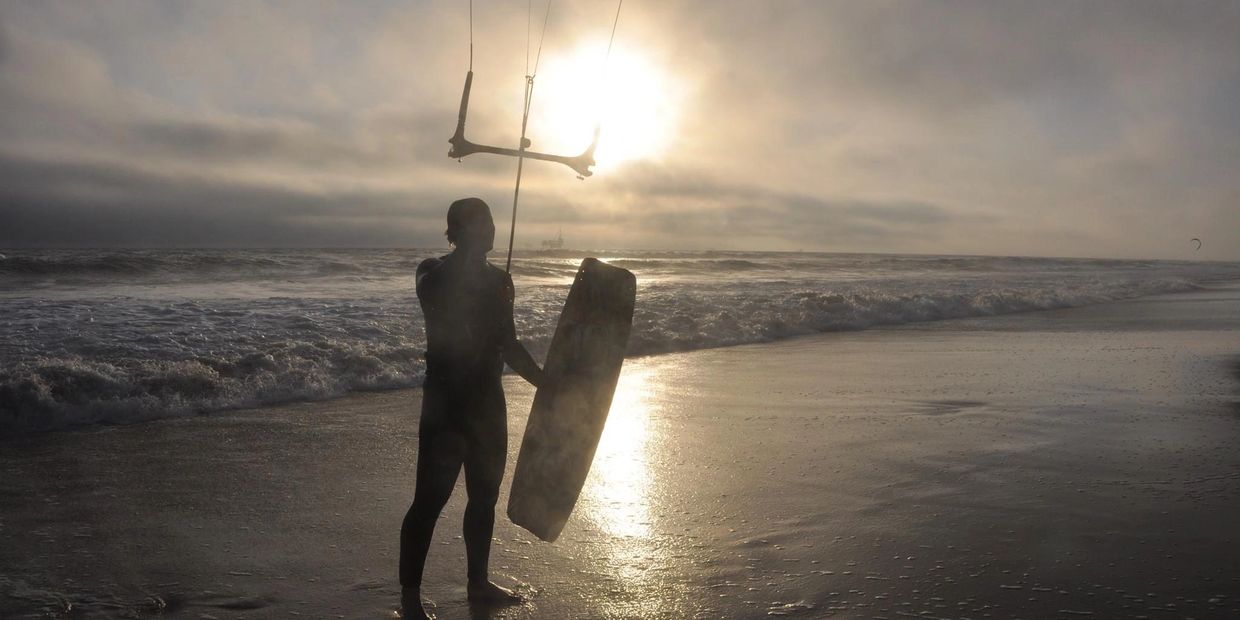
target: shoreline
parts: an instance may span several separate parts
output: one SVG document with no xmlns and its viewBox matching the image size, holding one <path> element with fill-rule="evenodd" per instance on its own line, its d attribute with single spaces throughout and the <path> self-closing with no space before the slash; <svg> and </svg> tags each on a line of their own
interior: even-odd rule
<svg viewBox="0 0 1240 620">
<path fill-rule="evenodd" d="M 1240 610 L 1240 536 L 1229 519 L 1240 507 L 1236 356 L 1240 349 L 1240 293 L 1228 290 L 1038 313 L 1036 322 L 1013 315 L 847 332 L 630 359 L 586 489 L 560 542 L 541 544 L 502 517 L 510 478 L 503 484 L 491 568 L 497 581 L 526 591 L 529 603 L 489 615 L 493 618 L 987 617 L 1128 616 L 1226 618 Z M 398 526 L 413 492 L 418 388 L 39 436 L 6 446 L 0 490 L 0 616 L 59 617 L 66 602 L 89 617 L 162 613 L 167 617 L 379 617 L 396 605 L 395 557 Z M 465 601 L 463 546 L 459 537 L 465 495 L 458 486 L 435 533 L 424 590 L 444 620 L 473 615 Z M 533 390 L 508 376 L 510 474 Z"/>
<path fill-rule="evenodd" d="M 925 330 L 952 329 L 957 325 L 967 325 L 973 328 L 988 329 L 987 323 L 999 323 L 1030 318 L 1034 320 L 1064 312 L 1076 312 L 1098 307 L 1105 316 L 1108 306 L 1164 299 L 1172 299 L 1217 291 L 1223 293 L 1240 290 L 1240 279 L 1195 283 L 1190 289 L 1173 292 L 1164 292 L 1066 307 L 908 322 L 881 323 L 854 328 L 844 328 L 782 336 L 760 341 L 716 344 L 633 354 L 626 357 L 626 361 L 668 355 L 686 354 L 736 347 L 772 345 L 795 340 L 869 331 L 896 330 Z M 275 408 L 301 404 L 326 404 L 361 396 L 422 389 L 420 384 L 400 387 L 354 388 L 340 394 L 319 398 L 300 395 L 258 404 L 250 404 L 203 410 L 170 416 L 145 418 L 128 421 L 107 420 L 72 424 L 64 426 L 14 432 L 8 431 L 0 432 L 0 444 L 48 434 L 86 431 L 93 428 L 126 427 L 165 420 L 229 414 L 235 412 Z M 505 366 L 505 377 L 512 376 L 512 371 Z"/>
</svg>

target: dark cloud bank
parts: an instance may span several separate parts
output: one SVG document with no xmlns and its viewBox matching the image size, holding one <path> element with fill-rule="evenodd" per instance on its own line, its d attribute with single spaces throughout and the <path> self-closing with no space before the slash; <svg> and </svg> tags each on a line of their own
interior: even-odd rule
<svg viewBox="0 0 1240 620">
<path fill-rule="evenodd" d="M 1178 257 L 1188 238 L 1209 235 L 1208 252 L 1190 257 L 1240 259 L 1240 183 L 1234 169 L 1240 146 L 1240 4 L 1223 2 L 864 2 L 714 2 L 632 6 L 621 43 L 651 51 L 690 91 L 673 158 L 622 166 L 579 185 L 531 164 L 518 244 L 556 233 L 595 246 L 846 250 Z M 511 192 L 512 161 L 481 155 L 460 166 L 445 157 L 464 66 L 463 17 L 453 3 L 310 6 L 275 2 L 241 17 L 215 3 L 123 3 L 94 5 L 48 2 L 0 5 L 0 246 L 141 246 L 440 245 L 444 206 L 461 195 L 484 195 L 503 218 Z M 517 58 L 496 58 L 496 48 L 518 46 L 504 16 L 480 22 L 489 45 L 480 56 L 488 90 Z M 514 129 L 494 90 L 476 95 L 469 127 L 477 136 L 504 138 Z M 572 18 L 553 23 L 563 41 L 573 41 Z M 591 14 L 575 4 L 565 17 Z"/>
</svg>

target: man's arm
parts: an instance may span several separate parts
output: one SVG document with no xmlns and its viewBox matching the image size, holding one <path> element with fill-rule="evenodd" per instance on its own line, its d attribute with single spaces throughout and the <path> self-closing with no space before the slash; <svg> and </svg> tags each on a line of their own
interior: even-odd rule
<svg viewBox="0 0 1240 620">
<path fill-rule="evenodd" d="M 513 337 L 504 348 L 504 361 L 523 378 L 536 387 L 540 386 L 545 378 L 545 374 L 528 351 L 517 339 Z"/>
<path fill-rule="evenodd" d="M 442 262 L 439 258 L 429 258 L 422 261 L 417 267 L 415 279 L 415 291 L 421 299 L 433 286 L 434 278 L 430 276 Z"/>
<path fill-rule="evenodd" d="M 532 356 L 516 337 L 515 324 L 513 317 L 514 301 L 514 288 L 512 283 L 511 276 L 505 275 L 505 280 L 503 293 L 504 303 L 506 334 L 503 347 L 503 357 L 505 362 L 524 379 L 536 387 L 541 385 L 545 377 L 544 373 Z"/>
</svg>

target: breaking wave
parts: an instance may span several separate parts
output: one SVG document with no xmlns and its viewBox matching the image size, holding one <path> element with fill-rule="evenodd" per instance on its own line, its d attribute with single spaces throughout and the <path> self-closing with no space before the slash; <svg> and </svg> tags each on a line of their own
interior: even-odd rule
<svg viewBox="0 0 1240 620">
<path fill-rule="evenodd" d="M 300 344 L 268 352 L 256 352 L 233 358 L 200 358 L 181 360 L 146 360 L 127 358 L 106 361 L 73 357 L 40 359 L 0 373 L 0 436 L 13 432 L 55 429 L 94 423 L 125 423 L 298 400 L 317 400 L 340 396 L 351 391 L 419 386 L 422 376 L 415 358 L 421 353 L 411 348 L 371 352 L 355 345 L 319 346 Z"/>
<path fill-rule="evenodd" d="M 0 436 L 102 423 L 124 423 L 290 401 L 334 398 L 350 392 L 417 386 L 422 382 L 424 338 L 411 275 L 420 260 L 443 252 L 378 250 L 336 251 L 152 251 L 10 253 L 0 261 L 0 322 L 7 335 L 0 347 Z M 1240 265 L 1012 258 L 732 253 L 629 253 L 607 259 L 636 272 L 640 284 L 629 353 L 639 355 L 769 341 L 806 334 L 1073 307 L 1148 295 L 1193 290 L 1205 281 L 1240 278 Z M 521 338 L 538 358 L 544 354 L 578 260 L 569 252 L 550 255 L 527 253 L 513 264 L 518 292 L 516 321 Z M 90 273 L 92 286 L 31 284 L 30 274 L 57 277 Z M 273 281 L 255 285 L 256 273 Z"/>
</svg>

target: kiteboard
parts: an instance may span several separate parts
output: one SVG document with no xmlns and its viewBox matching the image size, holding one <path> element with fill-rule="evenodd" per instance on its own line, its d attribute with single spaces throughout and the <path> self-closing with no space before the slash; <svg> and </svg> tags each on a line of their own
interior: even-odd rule
<svg viewBox="0 0 1240 620">
<path fill-rule="evenodd" d="M 636 282 L 633 273 L 588 257 L 581 263 L 553 336 L 544 369 L 545 376 L 536 393 L 517 460 L 508 507 L 509 519 L 544 541 L 552 542 L 560 535 L 585 482 L 608 415 L 626 349 L 635 304 Z"/>
</svg>

